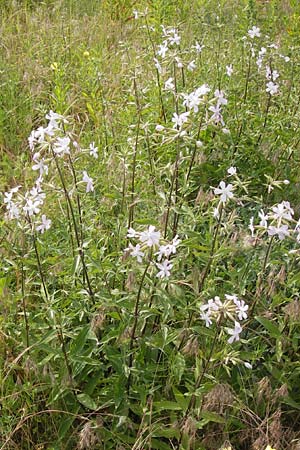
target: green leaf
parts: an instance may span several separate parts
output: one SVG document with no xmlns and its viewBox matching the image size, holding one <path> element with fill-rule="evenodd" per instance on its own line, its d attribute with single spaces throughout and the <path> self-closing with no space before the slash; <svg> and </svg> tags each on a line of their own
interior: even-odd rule
<svg viewBox="0 0 300 450">
<path fill-rule="evenodd" d="M 295 401 L 291 398 L 290 397 L 286 397 L 281 401 L 284 403 L 298 410 L 300 410 L 300 404 Z"/>
<path fill-rule="evenodd" d="M 209 411 L 202 411 L 201 416 L 207 423 L 211 422 L 218 423 L 225 423 L 225 419 L 223 417 L 216 413 Z"/>
<path fill-rule="evenodd" d="M 152 439 L 151 440 L 151 448 L 157 450 L 171 450 L 171 447 L 165 443 L 160 440 Z"/>
<path fill-rule="evenodd" d="M 189 402 L 189 398 L 185 397 L 183 393 L 182 393 L 177 389 L 174 386 L 173 389 L 173 393 L 175 397 L 176 401 L 180 406 L 183 411 L 184 411 L 187 409 Z"/>
<path fill-rule="evenodd" d="M 162 410 L 182 410 L 181 406 L 176 402 L 165 400 L 167 401 L 154 402 L 153 405 L 155 409 Z"/>
<path fill-rule="evenodd" d="M 256 316 L 255 319 L 268 331 L 269 331 L 270 336 L 274 338 L 281 338 L 281 333 L 279 327 L 269 320 L 264 317 L 260 317 Z"/>
<path fill-rule="evenodd" d="M 93 399 L 87 394 L 83 393 L 77 395 L 77 398 L 79 402 L 80 403 L 85 407 L 91 410 L 97 410 L 97 405 Z"/>
</svg>

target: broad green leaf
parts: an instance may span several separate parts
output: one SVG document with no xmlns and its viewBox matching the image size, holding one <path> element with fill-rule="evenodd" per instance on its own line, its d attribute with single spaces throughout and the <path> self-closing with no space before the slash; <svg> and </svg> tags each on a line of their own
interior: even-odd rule
<svg viewBox="0 0 300 450">
<path fill-rule="evenodd" d="M 274 324 L 275 323 L 264 317 L 262 317 L 256 316 L 255 319 L 268 331 L 269 331 L 270 336 L 275 338 L 279 338 L 281 337 L 281 333 L 279 328 L 278 325 Z"/>
<path fill-rule="evenodd" d="M 91 410 L 97 410 L 97 405 L 93 399 L 87 394 L 83 393 L 77 395 L 77 398 L 80 403 L 87 408 Z"/>
</svg>

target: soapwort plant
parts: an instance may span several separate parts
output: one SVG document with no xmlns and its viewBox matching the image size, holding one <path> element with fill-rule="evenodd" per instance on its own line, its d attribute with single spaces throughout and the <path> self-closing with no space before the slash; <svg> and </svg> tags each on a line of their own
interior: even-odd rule
<svg viewBox="0 0 300 450">
<path fill-rule="evenodd" d="M 71 44 L 78 22 L 65 38 L 64 56 L 50 64 L 49 100 L 38 104 L 24 159 L 24 176 L 8 178 L 2 191 L 3 230 L 2 237 L 0 291 L 5 313 L 0 340 L 4 342 L 8 361 L 1 366 L 4 449 L 51 445 L 56 448 L 114 448 L 190 450 L 194 448 L 290 448 L 300 435 L 289 419 L 299 410 L 298 373 L 299 290 L 298 286 L 300 228 L 296 189 L 300 177 L 296 168 L 298 148 L 298 74 L 289 86 L 291 66 L 298 64 L 297 55 L 274 35 L 266 37 L 262 21 L 242 20 L 232 40 L 224 17 L 211 10 L 199 24 L 196 16 L 190 23 L 176 20 L 163 22 L 154 3 L 145 10 L 139 7 L 115 24 L 100 44 Z"/>
</svg>

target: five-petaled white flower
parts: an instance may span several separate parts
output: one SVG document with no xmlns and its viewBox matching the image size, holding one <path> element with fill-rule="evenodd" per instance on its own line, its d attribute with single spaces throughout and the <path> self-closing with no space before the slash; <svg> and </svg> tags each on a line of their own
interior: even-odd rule
<svg viewBox="0 0 300 450">
<path fill-rule="evenodd" d="M 236 167 L 231 166 L 227 171 L 227 173 L 230 175 L 228 176 L 236 175 L 237 171 Z"/>
<path fill-rule="evenodd" d="M 23 208 L 24 211 L 30 216 L 31 216 L 40 212 L 40 207 L 39 209 L 40 203 L 41 202 L 28 198 L 26 204 Z"/>
<path fill-rule="evenodd" d="M 134 257 L 136 257 L 137 260 L 140 264 L 142 261 L 142 259 L 144 255 L 144 253 L 145 252 L 141 251 L 141 247 L 140 244 L 138 244 L 135 246 L 134 246 L 130 243 L 129 242 L 129 247 L 125 249 L 125 251 L 129 251 L 131 256 Z"/>
<path fill-rule="evenodd" d="M 260 28 L 259 28 L 255 26 L 253 26 L 251 30 L 250 28 L 248 31 L 248 35 L 249 35 L 251 39 L 254 39 L 254 37 L 260 37 L 261 33 L 260 35 Z"/>
<path fill-rule="evenodd" d="M 51 227 L 52 220 L 46 218 L 46 215 L 43 214 L 41 218 L 42 220 L 41 224 L 37 226 L 36 225 L 36 230 L 41 232 L 42 234 Z"/>
<path fill-rule="evenodd" d="M 289 228 L 288 230 L 288 225 L 281 225 L 280 227 L 270 226 L 269 226 L 268 230 L 268 234 L 269 236 L 273 236 L 278 235 L 279 239 L 280 240 L 284 240 L 284 238 L 290 235 Z"/>
<path fill-rule="evenodd" d="M 187 122 L 190 112 L 188 111 L 189 112 L 182 113 L 178 115 L 179 114 L 175 113 L 173 115 L 172 122 L 174 123 L 173 128 L 177 128 L 180 129 L 183 125 L 183 124 Z"/>
<path fill-rule="evenodd" d="M 159 278 L 163 278 L 171 276 L 170 275 L 170 271 L 173 266 L 171 262 L 169 260 L 165 260 L 161 263 L 157 263 L 156 265 L 160 270 L 157 274 L 156 276 Z"/>
<path fill-rule="evenodd" d="M 159 245 L 160 235 L 160 231 L 155 231 L 155 226 L 151 225 L 150 225 L 147 231 L 145 231 L 141 232 L 139 238 L 141 242 L 146 244 L 149 247 Z"/>
<path fill-rule="evenodd" d="M 233 197 L 234 195 L 232 191 L 233 189 L 233 185 L 231 184 L 226 185 L 224 181 L 221 181 L 219 185 L 219 188 L 215 188 L 214 190 L 214 194 L 217 195 L 221 195 L 220 200 L 222 203 L 226 203 L 228 199 L 234 198 Z"/>
<path fill-rule="evenodd" d="M 279 85 L 275 83 L 272 81 L 271 81 L 266 84 L 266 92 L 267 92 L 272 96 L 278 93 Z"/>
<path fill-rule="evenodd" d="M 66 154 L 70 154 L 70 139 L 69 137 L 65 137 L 61 138 L 59 136 L 54 144 L 54 146 L 53 151 L 57 154 L 62 156 Z"/>
</svg>

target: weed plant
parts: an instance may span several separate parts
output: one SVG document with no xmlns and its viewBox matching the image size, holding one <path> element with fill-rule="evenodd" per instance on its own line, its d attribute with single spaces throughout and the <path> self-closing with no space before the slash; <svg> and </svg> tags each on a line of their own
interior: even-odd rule
<svg viewBox="0 0 300 450">
<path fill-rule="evenodd" d="M 96 1 L 3 1 L 1 23 L 1 73 L 0 122 L 1 173 L 0 288 L 1 307 L 0 354 L 1 449 L 20 449 L 245 450 L 300 449 L 299 341 L 300 337 L 299 268 L 300 231 L 299 184 L 299 30 L 300 10 L 298 2 L 217 1 Z"/>
</svg>

